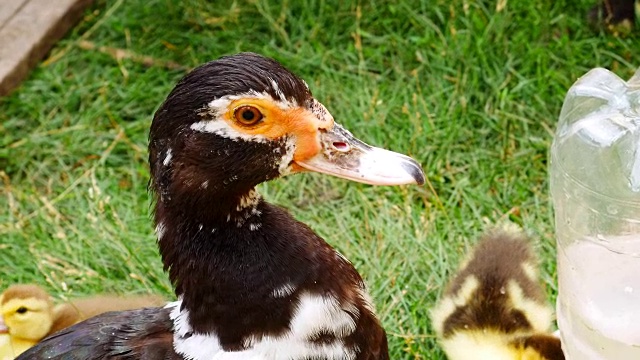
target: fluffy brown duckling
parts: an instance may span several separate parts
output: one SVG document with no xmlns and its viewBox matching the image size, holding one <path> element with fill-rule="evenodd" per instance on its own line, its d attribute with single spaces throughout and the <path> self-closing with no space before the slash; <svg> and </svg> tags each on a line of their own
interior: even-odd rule
<svg viewBox="0 0 640 360">
<path fill-rule="evenodd" d="M 564 360 L 560 340 L 550 333 L 553 317 L 553 311 L 546 298 L 545 291 L 538 278 L 538 261 L 530 240 L 515 225 L 494 230 L 485 234 L 451 280 L 441 299 L 432 312 L 432 321 L 441 345 L 450 360 Z"/>
</svg>

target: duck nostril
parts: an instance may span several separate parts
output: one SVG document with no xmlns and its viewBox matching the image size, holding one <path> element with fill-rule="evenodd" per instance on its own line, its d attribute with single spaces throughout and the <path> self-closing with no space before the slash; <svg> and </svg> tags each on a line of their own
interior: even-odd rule
<svg viewBox="0 0 640 360">
<path fill-rule="evenodd" d="M 334 149 L 341 152 L 346 152 L 350 150 L 350 145 L 344 142 L 333 142 L 332 144 Z"/>
</svg>

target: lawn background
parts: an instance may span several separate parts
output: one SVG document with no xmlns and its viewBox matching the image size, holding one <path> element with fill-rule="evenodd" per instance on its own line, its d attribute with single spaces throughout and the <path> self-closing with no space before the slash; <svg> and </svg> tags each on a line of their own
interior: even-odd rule
<svg viewBox="0 0 640 360">
<path fill-rule="evenodd" d="M 235 51 L 252 51 L 273 57 L 307 80 L 315 96 L 324 103 L 337 120 L 365 142 L 413 155 L 423 164 L 429 181 L 426 186 L 372 187 L 314 174 L 292 176 L 260 187 L 268 200 L 286 207 L 350 259 L 367 280 L 388 334 L 393 359 L 444 359 L 435 342 L 427 314 L 453 270 L 480 233 L 493 223 L 509 220 L 521 224 L 539 245 L 550 301 L 555 299 L 554 239 L 547 176 L 547 153 L 565 92 L 580 74 L 601 65 L 628 79 L 640 62 L 640 35 L 621 38 L 591 30 L 584 19 L 594 1 L 455 0 L 393 1 L 312 1 L 98 0 L 71 34 L 61 41 L 21 87 L 0 103 L 0 290 L 13 283 L 34 282 L 45 286 L 58 299 L 104 292 L 131 293 L 158 292 L 170 298 L 172 293 L 157 254 L 150 218 L 146 142 L 151 115 L 186 69 Z"/>
</svg>

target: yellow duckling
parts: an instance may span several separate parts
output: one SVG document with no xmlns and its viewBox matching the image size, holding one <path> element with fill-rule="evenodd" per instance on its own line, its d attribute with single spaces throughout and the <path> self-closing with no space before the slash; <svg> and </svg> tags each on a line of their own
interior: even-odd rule
<svg viewBox="0 0 640 360">
<path fill-rule="evenodd" d="M 83 320 L 108 311 L 119 311 L 147 307 L 160 306 L 165 303 L 160 297 L 154 296 L 125 297 L 109 296 L 98 296 L 90 298 L 74 300 L 54 306 L 49 294 L 37 285 L 12 285 L 0 297 L 0 335 L 4 330 L 5 334 L 0 336 L 0 360 L 12 360 L 47 336 Z"/>
<path fill-rule="evenodd" d="M 53 324 L 54 318 L 54 307 L 47 293 L 42 289 L 36 286 L 28 285 L 15 285 L 8 288 L 2 295 L 0 299 L 0 315 L 3 319 L 8 336 L 8 341 L 5 342 L 0 350 L 0 360 L 11 360 L 32 346 L 48 334 Z"/>
<path fill-rule="evenodd" d="M 450 360 L 565 360 L 560 341 L 550 333 L 553 317 L 553 311 L 546 299 L 545 291 L 538 278 L 538 261 L 529 239 L 518 229 L 503 228 L 491 231 L 484 236 L 476 246 L 467 260 L 463 262 L 446 289 L 442 298 L 432 312 L 432 321 L 441 345 Z"/>
</svg>

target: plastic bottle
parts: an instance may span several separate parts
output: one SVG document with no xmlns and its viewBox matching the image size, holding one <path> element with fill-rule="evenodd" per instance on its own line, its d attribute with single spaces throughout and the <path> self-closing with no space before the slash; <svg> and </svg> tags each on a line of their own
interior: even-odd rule
<svg viewBox="0 0 640 360">
<path fill-rule="evenodd" d="M 572 360 L 610 359 L 615 360 L 640 360 L 640 68 L 627 83 L 606 69 L 595 68 L 579 79 L 570 89 L 565 99 L 551 151 L 551 192 L 555 213 L 559 291 L 557 305 L 558 324 L 566 358 Z"/>
</svg>

